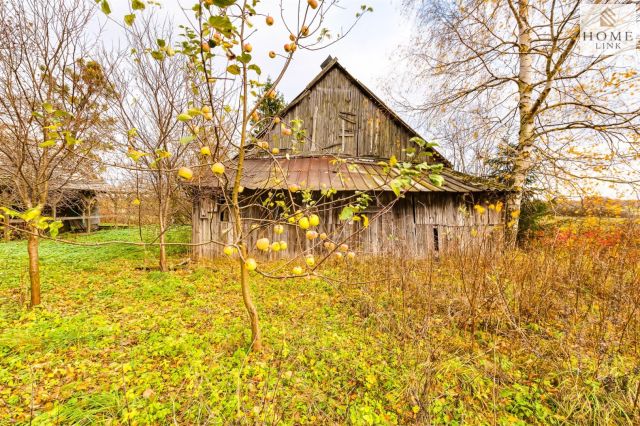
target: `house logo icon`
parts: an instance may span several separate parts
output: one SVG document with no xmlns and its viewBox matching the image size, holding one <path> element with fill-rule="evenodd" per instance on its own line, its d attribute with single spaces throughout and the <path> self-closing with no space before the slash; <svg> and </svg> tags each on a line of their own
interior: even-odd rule
<svg viewBox="0 0 640 426">
<path fill-rule="evenodd" d="M 578 49 L 580 54 L 586 56 L 592 56 L 624 54 L 627 59 L 635 61 L 640 59 L 640 47 L 637 42 L 640 38 L 640 14 L 636 4 L 616 3 L 580 3 L 580 39 Z"/>
<path fill-rule="evenodd" d="M 600 26 L 603 27 L 611 28 L 616 26 L 618 20 L 616 12 L 610 8 L 607 7 L 601 12 L 600 17 Z"/>
</svg>

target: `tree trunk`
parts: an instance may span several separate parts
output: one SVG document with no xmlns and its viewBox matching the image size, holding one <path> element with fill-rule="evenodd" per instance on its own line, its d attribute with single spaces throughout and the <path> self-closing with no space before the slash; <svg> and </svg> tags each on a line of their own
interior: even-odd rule
<svg viewBox="0 0 640 426">
<path fill-rule="evenodd" d="M 162 272 L 168 272 L 168 266 L 165 241 L 166 242 L 165 236 L 166 228 L 166 220 L 162 206 L 160 210 L 159 224 L 160 228 L 159 247 L 159 267 Z"/>
<path fill-rule="evenodd" d="M 518 107 L 520 123 L 518 137 L 518 143 L 514 154 L 512 171 L 510 178 L 511 183 L 510 187 L 511 191 L 507 199 L 506 210 L 507 217 L 506 236 L 506 241 L 509 247 L 515 247 L 518 230 L 520 214 L 526 179 L 532 165 L 531 154 L 534 138 L 533 93 L 532 83 L 534 74 L 533 57 L 531 50 L 531 34 L 532 30 L 529 22 L 530 6 L 528 0 L 520 0 L 518 4 L 519 48 L 519 72 L 518 79 L 519 103 Z"/>
<path fill-rule="evenodd" d="M 31 228 L 28 237 L 29 272 L 31 288 L 31 306 L 35 306 L 41 304 L 41 289 L 40 284 L 39 261 L 39 240 L 36 229 Z"/>
<path fill-rule="evenodd" d="M 8 214 L 5 214 L 4 217 L 4 233 L 3 237 L 5 242 L 9 242 L 10 240 L 10 219 Z"/>
<path fill-rule="evenodd" d="M 246 259 L 247 253 L 246 247 L 243 244 L 241 248 L 242 257 L 239 262 L 240 268 L 240 279 L 243 301 L 249 316 L 252 336 L 252 350 L 256 351 L 260 351 L 262 348 L 261 334 L 260 330 L 258 313 L 252 299 L 251 292 L 248 280 L 248 272 L 243 259 Z"/>
<path fill-rule="evenodd" d="M 85 214 L 86 218 L 86 234 L 90 234 L 91 232 L 91 211 L 92 209 L 91 204 L 88 204 L 86 210 Z"/>
</svg>

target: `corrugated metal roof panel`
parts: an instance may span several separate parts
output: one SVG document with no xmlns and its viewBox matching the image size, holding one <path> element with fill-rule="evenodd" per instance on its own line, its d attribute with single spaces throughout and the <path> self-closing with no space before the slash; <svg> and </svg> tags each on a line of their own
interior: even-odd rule
<svg viewBox="0 0 640 426">
<path fill-rule="evenodd" d="M 401 174 L 395 169 L 387 169 L 376 162 L 354 158 L 340 158 L 332 156 L 303 156 L 286 158 L 245 158 L 245 172 L 240 184 L 247 189 L 285 189 L 294 184 L 303 189 L 317 190 L 334 189 L 340 191 L 391 191 L 391 182 Z M 444 184 L 439 187 L 433 184 L 426 173 L 414 178 L 412 187 L 407 190 L 413 192 L 463 192 L 500 191 L 505 189 L 473 177 L 445 169 L 440 173 L 444 178 Z M 204 186 L 218 186 L 218 179 L 200 179 L 200 184 Z M 228 180 L 233 183 L 233 171 Z"/>
</svg>

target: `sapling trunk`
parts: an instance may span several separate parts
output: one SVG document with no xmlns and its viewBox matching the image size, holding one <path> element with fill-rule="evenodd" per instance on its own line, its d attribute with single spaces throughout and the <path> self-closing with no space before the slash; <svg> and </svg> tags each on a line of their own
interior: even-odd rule
<svg viewBox="0 0 640 426">
<path fill-rule="evenodd" d="M 29 272 L 31 291 L 31 307 L 41 304 L 41 292 L 39 268 L 39 240 L 36 229 L 31 229 L 28 235 L 28 237 Z"/>
<path fill-rule="evenodd" d="M 246 267 L 245 261 L 248 255 L 247 246 L 242 242 L 243 234 L 243 225 L 239 200 L 239 196 L 244 165 L 248 118 L 247 109 L 248 90 L 247 87 L 247 69 L 246 64 L 243 64 L 243 88 L 242 109 L 243 117 L 237 161 L 237 168 L 233 184 L 231 203 L 231 212 L 233 216 L 234 234 L 234 240 L 240 242 L 240 257 L 239 261 L 240 273 L 240 282 L 243 300 L 246 309 L 250 320 L 252 336 L 252 349 L 255 351 L 260 351 L 262 347 L 258 313 L 252 298 L 248 280 L 248 271 Z"/>
<path fill-rule="evenodd" d="M 8 214 L 5 214 L 4 217 L 4 235 L 3 235 L 5 243 L 10 241 L 10 219 Z"/>
<path fill-rule="evenodd" d="M 159 220 L 159 225 L 160 229 L 159 230 L 160 234 L 159 239 L 159 267 L 162 272 L 168 272 L 168 266 L 166 250 L 166 240 L 165 236 L 166 228 L 166 220 L 164 214 L 161 209 Z"/>
</svg>

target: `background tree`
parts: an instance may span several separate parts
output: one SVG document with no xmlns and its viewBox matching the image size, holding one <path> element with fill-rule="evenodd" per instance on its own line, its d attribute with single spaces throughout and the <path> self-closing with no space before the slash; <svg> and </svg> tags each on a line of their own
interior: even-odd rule
<svg viewBox="0 0 640 426">
<path fill-rule="evenodd" d="M 283 94 L 276 90 L 270 77 L 268 77 L 266 81 L 258 93 L 258 97 L 262 100 L 256 109 L 257 116 L 253 118 L 265 117 L 275 117 L 279 115 L 282 110 L 287 106 Z M 252 119 L 252 124 L 254 127 L 254 135 L 258 135 L 266 126 L 267 123 L 263 120 L 257 120 Z"/>
<path fill-rule="evenodd" d="M 46 2 L 29 0 L 25 1 L 7 1 L 0 4 L 0 141 L 0 172 L 10 183 L 17 200 L 18 210 L 6 211 L 25 220 L 28 238 L 29 270 L 31 286 L 31 306 L 41 302 L 38 246 L 40 230 L 50 228 L 55 233 L 59 224 L 52 227 L 42 214 L 51 191 L 63 189 L 69 180 L 92 169 L 88 166 L 105 139 L 110 123 L 105 100 L 114 94 L 106 80 L 104 68 L 91 58 L 85 32 L 93 15 L 93 6 L 84 1 Z"/>
<path fill-rule="evenodd" d="M 232 244 L 225 246 L 225 253 L 238 259 L 241 294 L 251 323 L 253 349 L 259 350 L 262 344 L 257 309 L 253 301 L 247 275 L 253 270 L 268 276 L 294 277 L 311 275 L 320 264 L 333 255 L 338 248 L 336 244 L 317 262 L 310 253 L 310 249 L 300 253 L 307 268 L 296 266 L 291 273 L 271 275 L 260 268 L 251 253 L 272 250 L 273 246 L 262 239 L 256 247 L 248 247 L 247 242 L 250 236 L 262 228 L 300 222 L 301 230 L 318 225 L 311 211 L 323 203 L 332 204 L 337 200 L 313 199 L 311 193 L 294 194 L 299 190 L 280 191 L 272 196 L 280 198 L 271 202 L 282 207 L 282 214 L 249 227 L 244 219 L 245 209 L 257 203 L 264 204 L 263 194 L 242 195 L 241 181 L 245 173 L 245 157 L 260 150 L 272 156 L 267 141 L 257 141 L 255 129 L 280 123 L 276 115 L 282 105 L 282 99 L 276 91 L 297 49 L 319 49 L 329 36 L 329 32 L 322 28 L 322 22 L 328 11 L 339 3 L 335 0 L 320 2 L 315 0 L 299 1 L 294 25 L 283 24 L 291 34 L 281 54 L 272 51 L 264 55 L 281 62 L 280 72 L 267 88 L 259 81 L 261 70 L 249 39 L 255 31 L 265 30 L 276 22 L 273 17 L 255 9 L 254 3 L 249 1 L 215 0 L 194 5 L 195 19 L 191 27 L 183 27 L 184 39 L 173 47 L 164 41 L 147 40 L 146 52 L 160 64 L 171 61 L 171 50 L 186 57 L 192 72 L 189 80 L 192 99 L 200 100 L 192 105 L 182 101 L 183 111 L 174 111 L 173 126 L 182 124 L 192 132 L 183 141 L 185 145 L 198 147 L 202 155 L 197 162 L 182 157 L 183 167 L 177 163 L 165 163 L 164 171 L 171 171 L 186 182 L 201 175 L 209 168 L 218 181 L 220 197 L 229 210 L 232 227 Z M 345 221 L 366 220 L 359 215 L 359 208 L 366 203 L 366 197 L 360 194 L 352 199 L 342 200 L 347 206 Z M 298 119 L 288 123 L 282 123 L 288 134 L 304 143 L 304 126 Z M 149 145 L 130 150 L 130 156 L 141 162 L 154 157 L 155 146 Z M 407 172 L 395 187 L 399 194 L 411 181 Z M 154 162 L 141 165 L 136 170 L 150 173 L 158 164 Z M 163 159 L 181 158 L 179 155 L 170 155 L 170 147 L 162 147 Z M 354 24 L 370 9 L 363 5 L 355 17 Z M 142 87 L 143 91 L 155 90 L 143 96 L 155 96 L 158 87 Z M 134 23 L 139 12 L 126 17 L 125 22 L 130 25 Z M 265 27 L 257 28 L 257 19 L 264 19 Z M 141 132 L 134 131 L 130 139 L 137 138 Z M 308 235 L 317 236 L 317 232 L 309 230 Z M 182 103 L 167 101 L 174 107 Z M 423 165 L 425 170 L 435 166 Z M 221 241 L 212 241 L 217 244 L 227 244 Z M 143 66 L 146 75 L 149 66 Z"/>
<path fill-rule="evenodd" d="M 175 171 L 182 165 L 190 162 L 197 156 L 189 142 L 195 139 L 200 130 L 198 126 L 191 127 L 175 118 L 188 106 L 190 95 L 190 85 L 188 64 L 184 56 L 175 54 L 172 45 L 172 24 L 158 22 L 152 14 L 140 14 L 127 33 L 127 51 L 117 65 L 118 72 L 113 75 L 114 86 L 118 88 L 118 95 L 112 104 L 117 116 L 118 130 L 122 140 L 121 149 L 128 157 L 127 172 L 138 173 L 142 190 L 154 193 L 157 213 L 160 271 L 167 271 L 166 234 L 171 224 L 178 197 L 181 193 L 180 180 Z M 200 151 L 202 156 L 211 155 L 208 149 Z"/>
<path fill-rule="evenodd" d="M 405 82 L 413 93 L 399 102 L 429 122 L 446 122 L 458 116 L 477 129 L 479 138 L 496 143 L 509 142 L 512 167 L 507 179 L 513 191 L 507 206 L 509 239 L 514 242 L 526 182 L 535 165 L 539 165 L 541 175 L 570 186 L 583 177 L 598 178 L 612 182 L 630 182 L 628 172 L 618 177 L 609 173 L 598 175 L 597 171 L 618 169 L 632 172 L 638 146 L 638 101 L 632 96 L 639 74 L 618 57 L 603 56 L 587 57 L 578 52 L 580 0 L 499 0 L 490 3 L 480 0 L 452 2 L 438 0 L 433 2 L 407 1 L 417 16 L 420 30 L 406 50 L 411 65 Z M 415 87 L 425 87 L 424 93 L 416 93 Z"/>
</svg>

